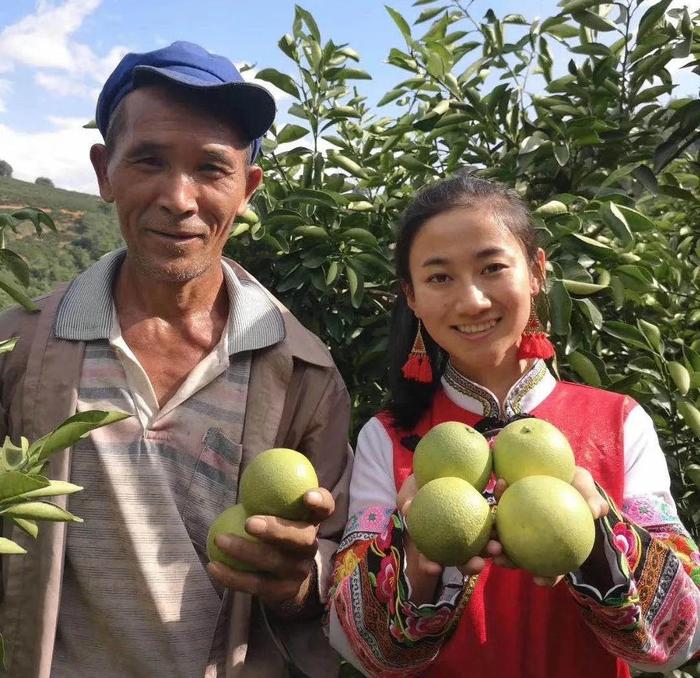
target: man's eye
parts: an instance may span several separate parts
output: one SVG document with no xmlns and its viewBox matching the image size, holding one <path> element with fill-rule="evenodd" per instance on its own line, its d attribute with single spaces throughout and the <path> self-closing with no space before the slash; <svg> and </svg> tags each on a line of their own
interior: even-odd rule
<svg viewBox="0 0 700 678">
<path fill-rule="evenodd" d="M 137 164 L 152 167 L 157 167 L 161 165 L 162 161 L 158 158 L 154 156 L 145 156 L 137 159 L 136 162 Z"/>
</svg>

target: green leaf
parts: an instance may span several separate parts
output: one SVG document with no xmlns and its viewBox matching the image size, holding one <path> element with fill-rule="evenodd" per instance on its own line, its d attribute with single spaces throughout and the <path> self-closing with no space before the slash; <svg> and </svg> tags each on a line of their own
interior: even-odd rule
<svg viewBox="0 0 700 678">
<path fill-rule="evenodd" d="M 551 200 L 534 210 L 535 215 L 547 217 L 568 213 L 568 209 L 566 205 L 560 201 L 556 200 Z"/>
<path fill-rule="evenodd" d="M 293 192 L 284 197 L 280 202 L 293 202 L 291 201 L 306 203 L 310 202 L 334 208 L 338 208 L 340 201 L 331 192 L 313 189 L 299 188 L 295 188 Z"/>
<path fill-rule="evenodd" d="M 83 523 L 82 519 L 55 505 L 48 502 L 26 502 L 12 506 L 0 510 L 0 517 L 11 517 L 24 518 L 34 520 L 44 520 L 56 522 L 74 522 Z"/>
<path fill-rule="evenodd" d="M 359 79 L 371 80 L 372 76 L 364 70 L 352 68 L 339 67 L 337 68 L 330 68 L 325 73 L 325 77 L 329 80 L 336 80 Z"/>
<path fill-rule="evenodd" d="M 0 537 L 0 555 L 18 555 L 25 554 L 26 550 L 8 538 Z M 4 646 L 0 652 L 0 660 L 4 658 Z"/>
<path fill-rule="evenodd" d="M 657 228 L 653 221 L 638 211 L 634 209 L 618 204 L 616 206 L 617 210 L 624 216 L 626 222 L 631 229 L 636 232 L 654 231 Z"/>
<path fill-rule="evenodd" d="M 29 456 L 43 462 L 51 454 L 56 451 L 66 449 L 85 436 L 91 431 L 125 419 L 133 415 L 123 412 L 94 410 L 79 413 L 67 419 L 54 430 L 33 443 L 29 449 Z"/>
<path fill-rule="evenodd" d="M 376 236 L 367 230 L 362 228 L 350 228 L 341 233 L 341 239 L 348 241 L 357 241 L 372 246 L 376 246 L 378 243 Z"/>
<path fill-rule="evenodd" d="M 326 229 L 317 225 L 304 225 L 302 226 L 298 226 L 293 229 L 293 233 L 304 237 L 317 238 L 321 238 L 326 239 L 330 237 Z"/>
<path fill-rule="evenodd" d="M 700 438 L 700 412 L 694 405 L 686 400 L 678 402 L 677 406 L 678 410 L 688 427 L 694 432 L 696 436 Z"/>
<path fill-rule="evenodd" d="M 606 321 L 603 327 L 603 331 L 618 339 L 628 346 L 633 346 L 649 352 L 649 346 L 640 330 L 636 327 L 619 321 Z"/>
<path fill-rule="evenodd" d="M 329 151 L 328 156 L 335 165 L 346 171 L 355 177 L 367 179 L 369 176 L 367 170 L 354 161 L 348 158 L 336 151 Z"/>
<path fill-rule="evenodd" d="M 50 481 L 40 476 L 32 476 L 16 471 L 8 471 L 0 472 L 0 502 L 17 497 L 31 491 L 35 491 L 48 486 Z"/>
<path fill-rule="evenodd" d="M 279 131 L 276 138 L 279 144 L 286 143 L 295 141 L 309 134 L 309 131 L 305 128 L 301 126 L 293 124 L 287 124 Z"/>
<path fill-rule="evenodd" d="M 377 104 L 377 106 L 383 106 L 397 99 L 406 93 L 406 90 L 403 88 L 396 88 L 398 89 L 393 89 L 388 92 L 381 98 Z"/>
<path fill-rule="evenodd" d="M 338 262 L 334 260 L 329 264 L 329 268 L 325 280 L 326 284 L 330 286 L 336 279 L 338 275 L 339 271 L 339 266 Z"/>
<path fill-rule="evenodd" d="M 597 256 L 605 256 L 613 254 L 612 248 L 607 245 L 587 236 L 576 233 L 572 233 L 571 236 L 577 240 Z"/>
<path fill-rule="evenodd" d="M 691 381 L 690 374 L 686 368 L 680 363 L 673 361 L 666 362 L 666 364 L 672 379 L 678 389 L 679 393 L 683 396 L 687 394 L 690 388 Z"/>
<path fill-rule="evenodd" d="M 26 492 L 19 496 L 23 499 L 31 499 L 55 496 L 60 496 L 73 494 L 83 489 L 83 487 L 64 481 L 59 481 L 51 480 L 48 485 L 42 487 L 31 491 Z"/>
<path fill-rule="evenodd" d="M 19 338 L 18 337 L 14 337 L 6 340 L 0 341 L 0 354 L 11 351 L 15 346 Z"/>
<path fill-rule="evenodd" d="M 401 33 L 407 42 L 411 41 L 411 32 L 410 27 L 408 23 L 402 15 L 396 10 L 392 8 L 385 4 L 386 9 L 399 29 Z"/>
<path fill-rule="evenodd" d="M 3 248 L 0 251 L 0 267 L 4 267 L 8 268 L 18 281 L 25 287 L 29 286 L 29 268 L 26 262 L 17 254 L 11 250 Z"/>
<path fill-rule="evenodd" d="M 569 325 L 572 308 L 572 301 L 568 292 L 562 282 L 554 280 L 548 295 L 550 301 L 551 315 L 551 325 L 553 333 L 560 336 L 566 336 L 569 332 Z"/>
<path fill-rule="evenodd" d="M 568 163 L 570 156 L 569 150 L 567 146 L 563 145 L 555 145 L 553 148 L 553 152 L 559 166 L 563 167 Z"/>
<path fill-rule="evenodd" d="M 266 68 L 256 73 L 255 77 L 257 79 L 269 82 L 281 90 L 293 96 L 298 99 L 300 98 L 297 86 L 292 78 L 288 75 L 282 73 L 272 68 Z"/>
<path fill-rule="evenodd" d="M 14 524 L 28 535 L 34 539 L 36 539 L 38 535 L 38 527 L 36 521 L 20 518 L 13 518 L 9 520 L 11 520 Z"/>
<path fill-rule="evenodd" d="M 609 202 L 604 202 L 600 207 L 599 212 L 604 222 L 610 227 L 613 232 L 620 240 L 624 247 L 631 247 L 635 241 L 634 236 L 627 222 L 624 214 L 615 203 Z"/>
<path fill-rule="evenodd" d="M 655 325 L 640 318 L 636 321 L 640 330 L 654 350 L 661 353 L 662 349 L 661 334 L 659 328 Z"/>
<path fill-rule="evenodd" d="M 20 286 L 15 281 L 13 277 L 0 270 L 0 289 L 8 293 L 10 297 L 22 305 L 26 310 L 34 312 L 39 310 L 32 300 Z"/>
<path fill-rule="evenodd" d="M 569 293 L 579 296 L 586 296 L 594 294 L 608 287 L 607 285 L 603 285 L 568 279 L 563 279 L 562 282 Z"/>
<path fill-rule="evenodd" d="M 612 31 L 616 30 L 614 23 L 593 12 L 587 10 L 573 13 L 573 18 L 582 25 L 597 31 Z"/>
<path fill-rule="evenodd" d="M 433 8 L 423 11 L 419 16 L 414 23 L 416 25 L 428 21 L 436 16 L 440 13 L 447 9 L 447 6 L 442 6 L 437 8 Z"/>
<path fill-rule="evenodd" d="M 43 226 L 48 227 L 51 231 L 57 232 L 57 229 L 53 220 L 45 211 L 35 208 L 23 208 L 25 209 L 13 212 L 12 216 L 19 221 L 28 220 L 32 222 L 38 235 L 40 235 L 43 231 Z"/>
<path fill-rule="evenodd" d="M 592 361 L 582 353 L 575 351 L 567 356 L 568 361 L 573 370 L 588 384 L 595 387 L 599 387 L 603 384 L 600 376 Z"/>
<path fill-rule="evenodd" d="M 636 36 L 637 44 L 640 44 L 645 36 L 653 29 L 656 24 L 664 15 L 672 0 L 657 0 L 644 14 L 640 20 Z"/>
<path fill-rule="evenodd" d="M 321 35 L 317 24 L 311 13 L 304 9 L 298 5 L 295 5 L 295 18 L 301 19 L 306 24 L 310 34 L 314 37 L 317 43 L 321 43 Z"/>
</svg>

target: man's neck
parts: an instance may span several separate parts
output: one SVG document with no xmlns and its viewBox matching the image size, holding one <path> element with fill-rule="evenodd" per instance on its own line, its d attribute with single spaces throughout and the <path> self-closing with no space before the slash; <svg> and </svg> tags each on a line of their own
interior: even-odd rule
<svg viewBox="0 0 700 678">
<path fill-rule="evenodd" d="M 160 318 L 179 325 L 189 317 L 210 313 L 227 315 L 228 310 L 228 296 L 225 290 L 223 271 L 221 266 L 215 266 L 194 279 L 180 282 L 158 279 L 142 271 L 129 260 L 128 253 L 116 277 L 113 293 L 118 316 L 136 315 L 146 318 Z"/>
</svg>

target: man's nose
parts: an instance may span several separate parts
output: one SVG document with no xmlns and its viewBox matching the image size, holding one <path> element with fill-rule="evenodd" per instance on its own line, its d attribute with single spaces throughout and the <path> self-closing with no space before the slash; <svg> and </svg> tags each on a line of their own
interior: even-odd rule
<svg viewBox="0 0 700 678">
<path fill-rule="evenodd" d="M 162 182 L 159 193 L 158 202 L 159 206 L 173 215 L 191 215 L 197 213 L 197 184 L 191 177 L 184 173 L 180 172 L 172 172 L 164 176 Z"/>
</svg>

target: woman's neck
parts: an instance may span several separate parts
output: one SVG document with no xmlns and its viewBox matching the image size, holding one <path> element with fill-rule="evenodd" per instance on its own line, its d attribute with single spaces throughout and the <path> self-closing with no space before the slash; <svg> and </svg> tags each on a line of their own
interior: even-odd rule
<svg viewBox="0 0 700 678">
<path fill-rule="evenodd" d="M 480 369 L 462 366 L 458 362 L 450 358 L 453 367 L 461 374 L 468 379 L 491 392 L 496 398 L 502 409 L 508 394 L 517 381 L 526 373 L 531 366 L 531 360 L 516 360 L 503 364 Z"/>
</svg>

